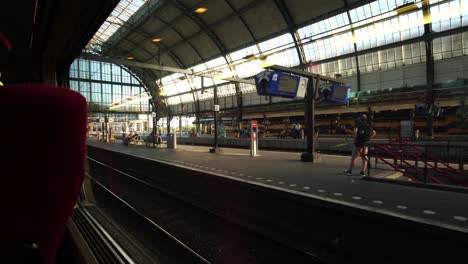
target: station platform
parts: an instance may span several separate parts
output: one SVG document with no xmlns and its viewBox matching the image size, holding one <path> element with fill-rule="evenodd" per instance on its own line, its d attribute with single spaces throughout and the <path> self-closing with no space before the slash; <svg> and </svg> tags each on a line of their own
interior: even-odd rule
<svg viewBox="0 0 468 264">
<path fill-rule="evenodd" d="M 369 211 L 448 229 L 468 234 L 468 194 L 464 193 L 368 181 L 357 175 L 349 176 L 340 174 L 348 167 L 350 157 L 321 154 L 321 162 L 315 164 L 300 161 L 300 153 L 272 151 L 260 151 L 258 157 L 250 157 L 250 150 L 229 148 L 223 149 L 223 153 L 209 153 L 210 147 L 202 146 L 180 146 L 176 149 L 169 149 L 161 148 L 155 149 L 142 146 L 126 146 L 119 142 L 113 143 L 104 143 L 90 138 L 87 145 L 170 164 L 198 171 L 283 191 L 293 193 L 314 199 L 324 200 L 360 209 Z"/>
</svg>

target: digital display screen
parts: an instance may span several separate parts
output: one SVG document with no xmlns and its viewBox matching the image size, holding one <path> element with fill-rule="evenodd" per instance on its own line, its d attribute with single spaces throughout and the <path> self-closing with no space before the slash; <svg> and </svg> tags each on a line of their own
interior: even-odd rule
<svg viewBox="0 0 468 264">
<path fill-rule="evenodd" d="M 280 92 L 295 93 L 297 92 L 298 82 L 299 81 L 298 78 L 291 77 L 286 75 L 282 75 L 280 78 L 280 81 L 278 87 L 278 91 Z"/>
<path fill-rule="evenodd" d="M 337 99 L 344 100 L 346 97 L 348 89 L 347 87 L 337 86 L 335 86 L 333 97 Z"/>
</svg>

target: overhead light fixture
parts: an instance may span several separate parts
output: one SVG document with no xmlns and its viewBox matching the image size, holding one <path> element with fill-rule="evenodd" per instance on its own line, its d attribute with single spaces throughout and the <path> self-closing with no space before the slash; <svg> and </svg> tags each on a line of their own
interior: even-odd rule
<svg viewBox="0 0 468 264">
<path fill-rule="evenodd" d="M 207 11 L 207 8 L 203 7 L 200 7 L 196 9 L 195 8 L 194 12 L 200 14 L 201 14 Z"/>
<path fill-rule="evenodd" d="M 127 59 L 129 60 L 133 60 L 136 58 L 133 56 L 128 56 Z"/>
<path fill-rule="evenodd" d="M 157 38 L 153 38 L 152 41 L 153 42 L 158 43 L 156 42 L 161 42 L 162 40 L 162 38 L 156 37 Z"/>
</svg>

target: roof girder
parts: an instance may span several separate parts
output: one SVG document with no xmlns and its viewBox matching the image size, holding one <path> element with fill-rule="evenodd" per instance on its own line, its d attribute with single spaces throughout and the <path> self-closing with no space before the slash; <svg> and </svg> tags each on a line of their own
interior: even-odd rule
<svg viewBox="0 0 468 264">
<path fill-rule="evenodd" d="M 301 63 L 305 63 L 306 61 L 306 57 L 304 52 L 302 48 L 302 44 L 300 47 L 299 43 L 297 31 L 297 25 L 291 15 L 287 6 L 283 0 L 274 0 L 275 5 L 278 10 L 281 14 L 284 20 L 288 26 L 289 33 L 291 34 L 296 50 L 299 59 L 300 59 Z"/>
<path fill-rule="evenodd" d="M 216 26 L 225 22 L 234 17 L 238 16 L 257 5 L 263 2 L 268 1 L 266 0 L 256 0 L 258 1 L 254 1 L 238 10 L 225 17 L 221 18 L 211 25 L 206 25 L 206 30 L 211 30 Z M 200 30 L 185 38 L 187 42 L 188 41 L 202 33 L 204 33 L 204 29 L 200 29 Z M 172 45 L 172 47 L 167 50 L 167 52 L 176 48 L 186 42 L 183 40 Z M 258 41 L 255 37 L 254 41 Z"/>
</svg>

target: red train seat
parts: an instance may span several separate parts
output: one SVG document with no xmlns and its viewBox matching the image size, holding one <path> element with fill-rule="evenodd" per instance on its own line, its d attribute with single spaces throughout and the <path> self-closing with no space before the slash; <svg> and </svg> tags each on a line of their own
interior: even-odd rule
<svg viewBox="0 0 468 264">
<path fill-rule="evenodd" d="M 67 223 L 77 199 L 84 175 L 85 143 L 87 120 L 87 104 L 85 98 L 78 93 L 62 88 L 39 84 L 18 84 L 0 86 L 0 129 L 1 150 L 0 171 L 1 181 L 0 200 L 2 213 L 0 217 L 1 241 L 3 245 L 10 243 L 35 242 L 39 247 L 39 253 L 44 263 L 53 263 Z"/>
</svg>

